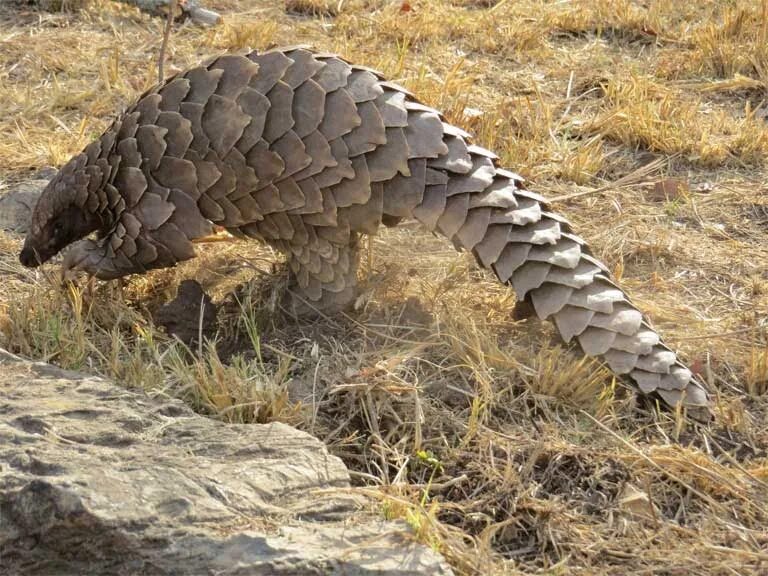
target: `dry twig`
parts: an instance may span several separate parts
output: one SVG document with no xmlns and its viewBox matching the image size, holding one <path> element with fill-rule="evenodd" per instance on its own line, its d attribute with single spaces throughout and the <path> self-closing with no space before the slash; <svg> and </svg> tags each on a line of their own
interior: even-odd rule
<svg viewBox="0 0 768 576">
<path fill-rule="evenodd" d="M 161 47 L 159 52 L 158 69 L 158 83 L 161 84 L 164 80 L 164 64 L 166 51 L 172 27 L 178 0 L 169 0 L 168 13 Z"/>
</svg>

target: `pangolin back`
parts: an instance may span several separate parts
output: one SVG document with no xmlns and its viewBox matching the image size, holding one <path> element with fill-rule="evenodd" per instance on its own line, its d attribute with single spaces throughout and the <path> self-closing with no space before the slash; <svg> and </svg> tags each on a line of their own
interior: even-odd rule
<svg viewBox="0 0 768 576">
<path fill-rule="evenodd" d="M 77 266 L 106 279 L 172 265 L 195 255 L 191 240 L 211 233 L 211 222 L 237 235 L 262 239 L 286 253 L 298 284 L 307 298 L 348 300 L 356 280 L 356 237 L 413 216 L 429 229 L 448 237 L 458 249 L 472 251 L 478 262 L 513 287 L 519 300 L 528 297 L 540 319 L 552 319 L 566 343 L 575 339 L 587 355 L 601 357 L 616 374 L 623 375 L 642 393 L 656 393 L 668 404 L 707 405 L 707 393 L 653 329 L 562 217 L 550 212 L 545 198 L 526 189 L 520 177 L 499 167 L 494 153 L 469 143 L 469 134 L 444 122 L 440 113 L 418 102 L 406 89 L 385 80 L 378 72 L 300 47 L 218 57 L 176 76 L 148 92 L 85 151 L 89 166 L 96 166 L 89 196 L 80 199 L 85 210 L 109 210 L 111 226 L 103 240 L 81 256 Z"/>
</svg>

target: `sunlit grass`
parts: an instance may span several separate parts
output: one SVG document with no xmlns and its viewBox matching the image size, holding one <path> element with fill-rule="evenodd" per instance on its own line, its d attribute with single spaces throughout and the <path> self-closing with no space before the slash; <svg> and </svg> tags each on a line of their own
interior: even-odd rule
<svg viewBox="0 0 768 576">
<path fill-rule="evenodd" d="M 20 238 L 0 232 L 0 345 L 24 356 L 115 379 L 130 388 L 183 398 L 199 412 L 228 423 L 283 421 L 314 433 L 347 463 L 355 482 L 379 502 L 383 517 L 406 520 L 418 539 L 446 556 L 458 574 L 736 573 L 758 572 L 764 563 L 768 432 L 765 263 L 768 259 L 764 213 L 768 131 L 765 124 L 766 2 L 702 2 L 417 0 L 404 2 L 300 0 L 281 4 L 247 0 L 210 0 L 225 19 L 217 28 L 176 27 L 171 38 L 167 69 L 181 69 L 219 51 L 307 43 L 381 70 L 476 136 L 476 142 L 497 152 L 503 165 L 528 177 L 532 188 L 557 198 L 551 209 L 565 213 L 672 345 L 714 390 L 716 422 L 704 427 L 640 401 L 597 362 L 583 360 L 536 321 L 515 319 L 513 293 L 478 271 L 469 255 L 456 256 L 447 244 L 406 226 L 370 239 L 371 259 L 363 262 L 358 310 L 318 320 L 294 319 L 279 310 L 284 277 L 252 243 L 220 244 L 180 268 L 131 279 L 123 290 L 109 284 L 61 285 L 53 274 L 26 271 L 16 262 Z M 93 0 L 84 11 L 72 0 L 48 13 L 5 10 L 0 35 L 0 190 L 45 165 L 59 166 L 101 131 L 124 106 L 155 81 L 162 21 L 110 0 Z M 216 334 L 201 343 L 182 345 L 153 324 L 152 313 L 185 277 L 196 277 L 222 308 Z"/>
</svg>

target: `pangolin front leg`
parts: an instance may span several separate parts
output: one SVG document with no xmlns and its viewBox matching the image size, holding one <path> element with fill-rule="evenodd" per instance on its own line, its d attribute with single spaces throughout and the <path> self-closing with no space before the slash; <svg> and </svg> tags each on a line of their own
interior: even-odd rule
<svg viewBox="0 0 768 576">
<path fill-rule="evenodd" d="M 84 241 L 67 262 L 106 279 L 167 266 L 194 256 L 191 240 L 208 235 L 214 223 L 238 236 L 262 239 L 286 254 L 297 285 L 308 302 L 345 304 L 354 296 L 358 237 L 406 218 L 416 218 L 428 229 L 448 237 L 458 249 L 472 251 L 478 262 L 514 288 L 519 299 L 529 298 L 539 318 L 552 320 L 566 342 L 575 340 L 586 354 L 599 357 L 643 393 L 656 393 L 669 404 L 707 405 L 707 392 L 658 335 L 563 218 L 551 212 L 545 199 L 526 188 L 520 177 L 499 167 L 495 154 L 469 143 L 469 134 L 444 122 L 441 115 L 374 71 L 352 65 L 338 57 L 297 47 L 243 55 L 223 55 L 182 73 L 146 93 L 95 142 L 63 169 L 39 201 L 21 259 L 30 266 L 95 229 L 100 239 Z M 90 215 L 75 231 L 55 232 L 64 212 Z"/>
</svg>

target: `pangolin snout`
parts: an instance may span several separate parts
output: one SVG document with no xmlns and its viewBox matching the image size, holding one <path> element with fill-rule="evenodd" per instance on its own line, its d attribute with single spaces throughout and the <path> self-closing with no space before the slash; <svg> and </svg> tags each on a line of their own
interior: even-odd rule
<svg viewBox="0 0 768 576">
<path fill-rule="evenodd" d="M 36 267 L 40 264 L 40 260 L 39 256 L 34 248 L 25 245 L 21 251 L 19 257 L 20 263 L 26 267 L 32 268 Z"/>
</svg>

